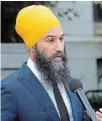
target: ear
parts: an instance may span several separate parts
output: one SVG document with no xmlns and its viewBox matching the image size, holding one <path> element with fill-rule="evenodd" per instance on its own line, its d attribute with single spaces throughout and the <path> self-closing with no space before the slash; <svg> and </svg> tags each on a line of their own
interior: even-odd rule
<svg viewBox="0 0 102 121">
<path fill-rule="evenodd" d="M 29 56 L 31 60 L 35 60 L 37 52 L 36 54 L 36 51 L 35 46 L 33 46 L 29 51 Z"/>
</svg>

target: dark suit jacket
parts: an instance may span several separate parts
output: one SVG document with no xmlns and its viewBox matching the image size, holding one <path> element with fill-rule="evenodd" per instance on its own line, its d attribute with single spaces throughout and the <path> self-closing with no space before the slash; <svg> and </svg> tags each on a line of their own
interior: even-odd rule
<svg viewBox="0 0 102 121">
<path fill-rule="evenodd" d="M 1 101 L 1 117 L 2 121 L 60 121 L 60 119 L 54 105 L 49 96 L 39 81 L 29 68 L 27 66 L 25 62 L 20 69 L 14 73 L 10 75 L 3 80 L 2 79 L 1 85 L 2 91 L 1 89 L 2 94 Z M 67 90 L 71 103 L 74 120 L 75 121 L 83 121 L 83 114 L 82 107 L 79 100 L 76 95 L 69 90 Z"/>
</svg>

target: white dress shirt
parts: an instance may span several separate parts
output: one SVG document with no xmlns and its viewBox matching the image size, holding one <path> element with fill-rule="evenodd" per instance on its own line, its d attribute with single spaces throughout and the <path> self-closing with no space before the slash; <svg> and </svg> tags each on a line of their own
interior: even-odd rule
<svg viewBox="0 0 102 121">
<path fill-rule="evenodd" d="M 27 64 L 27 65 L 35 75 L 38 79 L 46 91 L 50 97 L 55 106 L 56 109 L 59 115 L 60 116 L 58 108 L 56 102 L 55 97 L 53 91 L 53 90 L 50 86 L 50 89 L 43 79 L 42 75 L 41 74 L 36 67 L 35 61 L 34 63 L 29 57 Z M 73 118 L 71 105 L 68 95 L 64 87 L 63 83 L 60 83 L 58 86 L 59 88 L 64 101 L 68 111 L 70 119 L 70 121 L 73 121 Z"/>
</svg>

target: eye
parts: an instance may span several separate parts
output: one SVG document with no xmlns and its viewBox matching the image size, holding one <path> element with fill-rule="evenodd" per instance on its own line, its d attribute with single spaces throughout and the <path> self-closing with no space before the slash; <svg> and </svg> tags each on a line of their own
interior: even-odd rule
<svg viewBox="0 0 102 121">
<path fill-rule="evenodd" d="M 60 37 L 60 41 L 64 41 L 64 40 L 63 36 L 61 39 Z"/>
<path fill-rule="evenodd" d="M 46 41 L 48 42 L 54 42 L 54 40 L 55 39 L 51 38 Z"/>
</svg>

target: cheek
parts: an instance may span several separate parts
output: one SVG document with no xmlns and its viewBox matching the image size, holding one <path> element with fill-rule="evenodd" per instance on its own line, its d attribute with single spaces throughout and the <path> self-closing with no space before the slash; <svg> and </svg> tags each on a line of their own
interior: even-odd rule
<svg viewBox="0 0 102 121">
<path fill-rule="evenodd" d="M 40 40 L 37 44 L 38 51 L 39 49 L 40 51 L 40 52 L 44 54 L 46 57 L 50 57 L 54 52 L 54 45 L 51 45 L 46 42 L 40 42 Z"/>
<path fill-rule="evenodd" d="M 47 48 L 47 50 L 46 48 L 43 52 L 47 57 L 51 57 L 52 53 L 53 55 L 53 50 Z"/>
</svg>

